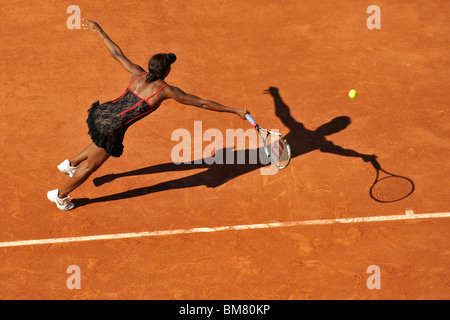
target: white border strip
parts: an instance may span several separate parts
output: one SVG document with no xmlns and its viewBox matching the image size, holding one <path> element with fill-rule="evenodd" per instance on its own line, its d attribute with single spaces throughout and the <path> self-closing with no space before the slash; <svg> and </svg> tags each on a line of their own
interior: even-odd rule
<svg viewBox="0 0 450 320">
<path fill-rule="evenodd" d="M 368 217 L 345 218 L 335 219 L 311 220 L 260 224 L 242 225 L 215 227 L 209 228 L 209 227 L 186 229 L 147 232 L 125 233 L 75 237 L 57 238 L 35 240 L 31 240 L 4 242 L 0 242 L 0 247 L 11 247 L 37 245 L 79 242 L 99 240 L 104 240 L 123 239 L 149 237 L 164 236 L 182 234 L 203 233 L 238 230 L 264 229 L 286 227 L 310 225 L 321 225 L 371 222 L 426 219 L 439 218 L 450 218 L 450 212 L 438 213 L 415 214 L 411 211 L 406 211 L 405 215 L 376 216 Z"/>
</svg>

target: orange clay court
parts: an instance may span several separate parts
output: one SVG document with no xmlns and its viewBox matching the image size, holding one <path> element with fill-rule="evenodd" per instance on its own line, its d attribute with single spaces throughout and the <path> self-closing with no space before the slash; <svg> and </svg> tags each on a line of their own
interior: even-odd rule
<svg viewBox="0 0 450 320">
<path fill-rule="evenodd" d="M 371 3 L 356 0 L 290 1 L 83 1 L 14 1 L 1 2 L 1 86 L 3 95 L 0 142 L 0 299 L 320 299 L 450 299 L 450 197 L 450 145 L 449 138 L 450 72 L 450 3 L 444 0 L 428 1 L 374 1 L 380 9 L 381 29 L 369 29 L 366 23 L 371 14 L 365 11 Z M 74 4 L 81 8 L 81 17 L 97 21 L 130 60 L 146 68 L 152 54 L 173 51 L 178 57 L 166 82 L 187 92 L 237 108 L 247 108 L 255 120 L 268 129 L 277 128 L 286 135 L 295 155 L 288 167 L 273 175 L 262 175 L 260 170 L 236 165 L 173 165 L 170 153 L 179 141 L 171 141 L 173 131 L 180 128 L 194 132 L 194 121 L 202 121 L 202 130 L 253 129 L 249 123 L 233 115 L 211 112 L 168 101 L 148 117 L 131 127 L 125 136 L 123 157 L 111 159 L 70 196 L 77 208 L 68 212 L 59 211 L 45 194 L 68 180 L 55 167 L 63 160 L 73 156 L 91 142 L 86 124 L 87 110 L 94 101 L 107 102 L 122 95 L 131 77 L 112 57 L 94 32 L 67 28 L 67 6 Z M 383 169 L 413 179 L 416 190 L 407 198 L 391 203 L 376 203 L 368 193 L 376 175 L 373 165 L 343 152 L 324 152 L 311 146 L 312 133 L 334 118 L 350 117 L 351 125 L 324 138 L 329 144 L 364 155 L 375 155 Z M 68 289 L 66 269 L 74 264 L 81 269 L 81 289 Z M 369 266 L 379 266 L 381 289 L 368 289 Z M 282 105 L 298 128 L 294 135 L 275 112 Z M 350 88 L 358 91 L 356 99 L 348 98 Z"/>
</svg>

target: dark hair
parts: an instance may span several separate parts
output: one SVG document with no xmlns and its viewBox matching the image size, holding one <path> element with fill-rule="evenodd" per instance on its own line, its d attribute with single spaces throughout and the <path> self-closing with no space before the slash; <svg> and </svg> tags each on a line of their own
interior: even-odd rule
<svg viewBox="0 0 450 320">
<path fill-rule="evenodd" d="M 172 63 L 176 61 L 176 56 L 173 54 L 160 53 L 153 56 L 150 60 L 148 65 L 149 73 L 147 76 L 147 82 L 153 82 L 159 79 L 164 79 L 168 74 L 169 69 Z"/>
</svg>

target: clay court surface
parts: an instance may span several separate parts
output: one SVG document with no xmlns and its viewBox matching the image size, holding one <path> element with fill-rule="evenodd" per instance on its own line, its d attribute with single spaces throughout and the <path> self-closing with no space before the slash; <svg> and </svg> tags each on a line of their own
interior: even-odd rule
<svg viewBox="0 0 450 320">
<path fill-rule="evenodd" d="M 449 131 L 450 75 L 449 1 L 343 1 L 218 1 L 80 1 L 4 1 L 0 4 L 2 49 L 0 78 L 3 95 L 0 142 L 0 243 L 18 241 L 162 231 L 168 233 L 131 238 L 36 244 L 0 247 L 0 299 L 431 299 L 450 299 L 450 219 L 444 215 L 421 219 L 352 221 L 348 219 L 412 214 L 450 212 L 450 152 Z M 250 129 L 250 124 L 233 115 L 210 112 L 168 101 L 149 117 L 132 126 L 125 136 L 123 157 L 111 159 L 71 195 L 78 208 L 64 213 L 46 199 L 47 191 L 60 187 L 68 178 L 57 170 L 58 163 L 77 154 L 90 143 L 86 124 L 87 110 L 94 101 L 107 102 L 120 96 L 130 82 L 130 75 L 112 58 L 95 32 L 67 29 L 67 6 L 79 5 L 82 18 L 95 19 L 131 60 L 147 69 L 148 59 L 157 52 L 175 52 L 179 57 L 166 81 L 190 93 L 237 108 L 247 108 L 262 126 L 285 133 L 295 154 L 290 165 L 274 175 L 262 175 L 260 169 L 239 165 L 172 165 L 171 152 L 178 142 L 170 139 L 175 129 L 184 128 L 193 133 L 195 121 L 202 121 L 202 130 Z M 409 177 L 416 184 L 414 193 L 401 201 L 385 204 L 374 201 L 368 194 L 375 177 L 375 169 L 361 158 L 311 149 L 311 133 L 321 126 L 342 115 L 353 122 L 343 130 L 323 138 L 337 146 L 366 155 L 376 154 L 380 165 L 388 171 Z M 170 234 L 170 230 L 310 221 L 333 221 L 333 223 L 205 232 Z M 381 30 L 368 30 L 366 8 L 373 3 L 381 8 Z M 81 289 L 68 290 L 66 269 L 73 264 L 81 269 Z M 377 265 L 381 271 L 381 289 L 367 289 L 368 266 Z M 289 129 L 274 112 L 282 105 L 299 127 Z M 279 89 L 277 100 L 263 91 L 271 87 Z M 350 88 L 359 91 L 355 99 L 348 98 Z M 105 182 L 96 187 L 93 180 Z"/>
</svg>

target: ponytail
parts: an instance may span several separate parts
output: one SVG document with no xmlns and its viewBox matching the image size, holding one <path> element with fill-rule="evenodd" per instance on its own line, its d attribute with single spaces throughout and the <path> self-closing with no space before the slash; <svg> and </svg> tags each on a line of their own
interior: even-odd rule
<svg viewBox="0 0 450 320">
<path fill-rule="evenodd" d="M 156 74 L 148 73 L 146 79 L 146 81 L 150 83 L 155 81 L 159 79 L 160 79 L 161 76 Z"/>
</svg>

